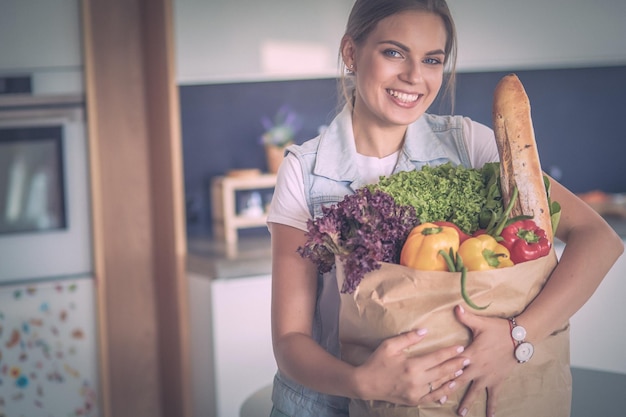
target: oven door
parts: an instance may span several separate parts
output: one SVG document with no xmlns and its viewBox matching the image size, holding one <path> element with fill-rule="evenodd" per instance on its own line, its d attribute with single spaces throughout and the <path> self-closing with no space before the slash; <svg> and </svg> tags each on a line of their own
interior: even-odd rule
<svg viewBox="0 0 626 417">
<path fill-rule="evenodd" d="M 83 108 L 73 108 L 28 109 L 0 111 L 0 284 L 30 280 L 52 279 L 92 273 L 92 260 L 88 179 L 88 158 Z"/>
</svg>

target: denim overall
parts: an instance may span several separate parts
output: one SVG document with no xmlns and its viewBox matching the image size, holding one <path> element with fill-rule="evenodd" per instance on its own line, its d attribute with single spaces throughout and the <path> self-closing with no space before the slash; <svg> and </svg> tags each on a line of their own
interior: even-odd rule
<svg viewBox="0 0 626 417">
<path fill-rule="evenodd" d="M 315 217 L 320 217 L 322 206 L 335 204 L 365 184 L 359 177 L 356 163 L 356 153 L 350 109 L 346 106 L 321 135 L 301 145 L 290 146 L 287 150 L 298 158 L 302 167 L 305 193 L 310 212 Z M 463 120 L 461 116 L 440 116 L 425 114 L 408 127 L 403 146 L 393 173 L 418 169 L 425 165 L 437 165 L 449 162 L 470 167 L 470 160 L 463 136 Z M 272 399 L 276 411 L 274 416 L 311 417 L 348 417 L 348 399 L 319 393 L 302 386 L 284 376 L 279 372 L 275 375 Z M 338 336 L 339 294 L 334 269 L 328 273 L 318 275 L 317 299 L 312 332 L 313 338 L 326 350 L 338 358 L 340 353 Z"/>
</svg>

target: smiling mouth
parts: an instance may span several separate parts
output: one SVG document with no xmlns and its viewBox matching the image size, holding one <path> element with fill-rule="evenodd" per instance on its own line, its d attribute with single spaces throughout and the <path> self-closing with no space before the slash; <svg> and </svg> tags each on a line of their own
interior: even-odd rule
<svg viewBox="0 0 626 417">
<path fill-rule="evenodd" d="M 401 102 L 410 103 L 417 101 L 421 95 L 419 94 L 410 94 L 397 91 L 389 89 L 386 89 L 387 93 Z"/>
</svg>

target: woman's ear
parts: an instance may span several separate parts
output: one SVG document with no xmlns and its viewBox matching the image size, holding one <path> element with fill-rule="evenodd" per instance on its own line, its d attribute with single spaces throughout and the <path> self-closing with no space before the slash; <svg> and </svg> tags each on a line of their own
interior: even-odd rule
<svg viewBox="0 0 626 417">
<path fill-rule="evenodd" d="M 346 67 L 349 71 L 354 72 L 356 68 L 356 46 L 353 40 L 350 36 L 346 35 L 342 38 L 341 45 L 341 51 L 342 59 Z"/>
</svg>

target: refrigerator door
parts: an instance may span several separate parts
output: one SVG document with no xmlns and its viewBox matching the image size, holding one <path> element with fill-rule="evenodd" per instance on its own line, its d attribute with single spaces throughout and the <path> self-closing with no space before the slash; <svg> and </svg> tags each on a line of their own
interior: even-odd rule
<svg viewBox="0 0 626 417">
<path fill-rule="evenodd" d="M 42 282 L 22 285 L 0 286 L 0 416 L 57 417 L 86 416 L 93 417 L 98 415 L 97 337 L 94 282 L 89 276 L 78 279 Z"/>
</svg>

